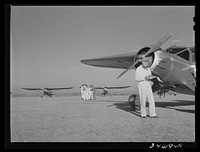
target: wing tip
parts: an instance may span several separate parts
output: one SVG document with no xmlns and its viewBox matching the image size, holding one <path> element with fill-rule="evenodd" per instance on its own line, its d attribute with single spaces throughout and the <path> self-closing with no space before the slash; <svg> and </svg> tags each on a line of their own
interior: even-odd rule
<svg viewBox="0 0 200 152">
<path fill-rule="evenodd" d="M 82 63 L 84 63 L 84 60 L 79 61 Z"/>
<path fill-rule="evenodd" d="M 83 64 L 87 65 L 94 66 L 91 61 L 93 60 L 87 59 L 85 60 L 84 60 L 79 61 Z"/>
</svg>

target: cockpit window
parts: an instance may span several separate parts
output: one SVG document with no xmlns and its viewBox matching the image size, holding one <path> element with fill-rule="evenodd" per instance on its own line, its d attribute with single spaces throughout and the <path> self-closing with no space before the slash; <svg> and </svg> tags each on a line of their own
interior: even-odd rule
<svg viewBox="0 0 200 152">
<path fill-rule="evenodd" d="M 177 55 L 186 60 L 189 61 L 189 51 L 187 50 L 184 51 L 177 54 Z"/>
<path fill-rule="evenodd" d="M 183 47 L 179 48 L 170 48 L 165 51 L 172 54 L 175 54 L 184 50 L 185 49 L 187 48 L 181 48 Z"/>
</svg>

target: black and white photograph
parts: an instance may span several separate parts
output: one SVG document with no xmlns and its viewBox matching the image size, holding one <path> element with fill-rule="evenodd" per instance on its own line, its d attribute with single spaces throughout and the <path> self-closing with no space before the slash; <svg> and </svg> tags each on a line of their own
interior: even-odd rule
<svg viewBox="0 0 200 152">
<path fill-rule="evenodd" d="M 134 143 L 148 143 L 140 148 L 173 149 L 184 148 L 184 143 L 195 143 L 195 99 L 196 77 L 195 42 L 194 18 L 195 14 L 195 6 L 190 5 L 176 6 L 148 6 L 143 5 L 138 6 L 46 6 L 11 5 L 10 10 L 10 118 L 10 143 L 86 143 L 90 144 L 97 143 L 129 143 L 128 148 L 135 148 Z"/>
</svg>

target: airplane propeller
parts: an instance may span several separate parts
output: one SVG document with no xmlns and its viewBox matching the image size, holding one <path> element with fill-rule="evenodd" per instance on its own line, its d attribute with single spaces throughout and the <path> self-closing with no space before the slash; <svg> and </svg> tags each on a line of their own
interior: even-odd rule
<svg viewBox="0 0 200 152">
<path fill-rule="evenodd" d="M 152 49 L 150 49 L 142 56 L 145 57 L 146 57 L 150 54 L 156 51 L 169 39 L 172 35 L 171 33 L 167 35 L 162 38 L 154 44 L 151 48 Z M 135 66 L 140 60 L 141 59 L 137 59 L 134 63 L 121 73 L 117 78 L 118 79 L 127 72 Z"/>
</svg>

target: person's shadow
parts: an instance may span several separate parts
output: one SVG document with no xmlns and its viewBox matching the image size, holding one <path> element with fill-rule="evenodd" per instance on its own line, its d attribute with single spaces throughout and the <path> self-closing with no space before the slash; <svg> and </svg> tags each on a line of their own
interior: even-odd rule
<svg viewBox="0 0 200 152">
<path fill-rule="evenodd" d="M 183 109 L 178 108 L 180 109 L 174 108 L 177 106 L 188 106 L 195 105 L 195 101 L 183 100 L 171 100 L 173 101 L 168 102 L 170 101 L 164 102 L 155 102 L 155 106 L 158 107 L 172 109 L 174 109 L 181 112 L 192 113 L 194 114 L 195 112 L 195 110 Z M 136 108 L 135 110 L 132 109 L 129 103 L 130 102 L 118 102 L 111 105 L 109 106 L 114 106 L 119 109 L 123 110 L 138 116 L 140 117 L 140 109 Z M 148 103 L 147 106 L 148 108 Z"/>
<path fill-rule="evenodd" d="M 114 106 L 117 108 L 125 111 L 131 113 L 140 117 L 141 117 L 140 112 L 140 110 L 138 109 L 134 109 L 133 111 L 129 103 L 130 102 L 124 102 L 120 101 L 120 102 L 115 103 L 112 105 L 110 105 L 107 107 Z"/>
</svg>

